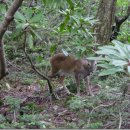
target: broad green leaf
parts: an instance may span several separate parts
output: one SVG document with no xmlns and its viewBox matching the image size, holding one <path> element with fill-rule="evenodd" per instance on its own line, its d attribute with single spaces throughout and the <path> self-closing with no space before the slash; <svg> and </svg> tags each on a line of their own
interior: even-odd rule
<svg viewBox="0 0 130 130">
<path fill-rule="evenodd" d="M 125 58 L 121 56 L 120 53 L 119 54 L 116 50 L 106 49 L 102 48 L 102 50 L 96 51 L 97 54 L 102 55 L 108 55 L 110 58 L 110 56 L 113 57 L 117 57 L 119 59 L 123 59 Z"/>
<path fill-rule="evenodd" d="M 124 48 L 124 45 L 120 42 L 116 40 L 111 41 L 115 44 L 115 48 L 119 51 L 120 55 L 121 56 L 125 58 L 127 58 Z"/>
<path fill-rule="evenodd" d="M 116 44 L 114 45 L 119 45 L 119 47 L 123 47 L 125 45 L 121 42 L 116 40 L 113 40 L 112 43 Z"/>
<path fill-rule="evenodd" d="M 126 45 L 126 50 L 127 58 L 130 59 L 130 45 Z"/>
<path fill-rule="evenodd" d="M 111 45 L 107 46 L 109 45 L 106 46 L 98 47 L 98 49 L 105 49 L 116 50 L 114 46 Z"/>
<path fill-rule="evenodd" d="M 26 22 L 26 18 L 23 14 L 18 11 L 15 13 L 15 17 L 14 15 L 15 19 L 16 19 L 22 22 Z"/>
<path fill-rule="evenodd" d="M 118 72 L 123 72 L 123 69 L 121 68 L 114 68 L 110 69 L 104 70 L 98 75 L 101 76 L 102 76 L 114 74 Z"/>
<path fill-rule="evenodd" d="M 129 75 L 130 73 L 130 66 L 128 66 L 127 68 L 128 70 Z"/>
<path fill-rule="evenodd" d="M 34 30 L 31 28 L 30 29 L 32 34 L 33 32 L 33 36 L 34 35 L 41 40 L 42 40 L 42 39 L 38 33 Z"/>
<path fill-rule="evenodd" d="M 109 60 L 109 61 L 113 61 L 113 59 L 116 60 L 127 60 L 125 59 L 119 55 L 109 55 L 107 56 Z"/>
<path fill-rule="evenodd" d="M 119 51 L 121 56 L 127 59 L 129 59 L 130 57 L 130 49 L 128 49 L 129 47 L 127 46 L 130 46 L 130 45 L 124 44 L 118 41 L 116 41 L 115 44 L 115 46 L 118 50 Z"/>
<path fill-rule="evenodd" d="M 28 43 L 30 48 L 32 49 L 33 47 L 33 38 L 31 34 L 28 34 L 27 39 L 27 43 Z"/>
<path fill-rule="evenodd" d="M 105 62 L 106 58 L 100 57 L 88 57 L 85 59 L 92 60 L 98 60 L 96 61 L 102 60 L 100 61 L 104 60 Z"/>
<path fill-rule="evenodd" d="M 114 67 L 114 66 L 108 63 L 101 63 L 103 64 L 98 63 L 97 66 L 107 69 L 110 69 Z"/>
<path fill-rule="evenodd" d="M 25 7 L 25 9 L 23 6 L 23 11 L 25 15 L 27 20 L 28 20 L 33 16 L 34 10 L 33 8 L 29 8 Z"/>
<path fill-rule="evenodd" d="M 17 29 L 21 29 L 22 30 L 24 26 L 24 23 L 17 23 L 16 28 Z"/>
<path fill-rule="evenodd" d="M 43 21 L 43 13 L 41 12 L 37 14 L 30 19 L 30 22 L 35 23 L 39 23 L 42 19 Z"/>
<path fill-rule="evenodd" d="M 110 54 L 115 55 L 119 55 L 117 51 L 115 50 L 110 49 L 102 48 L 103 49 L 95 52 L 98 54 L 102 54 L 109 55 Z"/>
<path fill-rule="evenodd" d="M 114 40 L 113 41 L 114 45 L 104 46 L 97 48 L 99 49 L 96 53 L 102 56 L 102 55 L 106 58 L 100 61 L 99 59 L 98 63 L 99 62 L 97 66 L 99 66 L 107 69 L 108 70 L 103 70 L 100 74 L 100 76 L 113 74 L 117 72 L 123 72 L 130 71 L 130 70 L 129 66 L 127 71 L 124 66 L 127 66 L 128 65 L 128 61 L 130 58 L 130 45 L 128 44 L 124 44 L 118 41 Z M 106 61 L 109 63 L 104 63 Z"/>
<path fill-rule="evenodd" d="M 113 63 L 112 64 L 116 66 L 123 66 L 128 64 L 128 62 L 127 61 L 119 60 L 115 60 L 111 62 Z"/>
</svg>

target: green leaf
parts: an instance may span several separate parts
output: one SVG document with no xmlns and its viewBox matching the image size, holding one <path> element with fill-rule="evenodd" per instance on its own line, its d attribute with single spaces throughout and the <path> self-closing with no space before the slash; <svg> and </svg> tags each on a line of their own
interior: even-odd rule
<svg viewBox="0 0 130 130">
<path fill-rule="evenodd" d="M 43 16 L 42 12 L 40 12 L 38 13 L 30 19 L 30 22 L 35 23 L 39 23 L 42 19 L 43 21 Z"/>
<path fill-rule="evenodd" d="M 78 20 L 76 16 L 70 16 L 71 22 L 73 20 L 76 25 L 80 25 L 79 18 Z"/>
<path fill-rule="evenodd" d="M 125 52 L 125 48 L 124 44 L 116 40 L 111 41 L 115 44 L 115 48 L 119 51 L 120 55 L 121 56 L 125 58 L 127 58 L 127 56 Z"/>
<path fill-rule="evenodd" d="M 103 47 L 102 46 L 102 50 L 96 51 L 97 54 L 102 55 L 108 55 L 110 58 L 110 56 L 113 57 L 120 59 L 124 60 L 123 59 L 125 58 L 121 56 L 119 52 L 113 49 L 107 49 Z"/>
<path fill-rule="evenodd" d="M 116 50 L 108 49 L 104 48 L 106 47 L 102 47 L 102 50 L 96 51 L 97 54 L 102 54 L 109 55 L 110 54 L 115 55 L 119 55 L 117 51 Z"/>
<path fill-rule="evenodd" d="M 130 45 L 126 45 L 125 47 L 127 58 L 130 59 Z"/>
<path fill-rule="evenodd" d="M 31 33 L 32 33 L 38 38 L 41 40 L 42 40 L 42 39 L 38 33 L 34 30 L 31 28 L 30 27 Z"/>
<path fill-rule="evenodd" d="M 128 70 L 129 75 L 130 73 L 130 66 L 128 66 L 127 68 Z"/>
<path fill-rule="evenodd" d="M 23 23 L 17 23 L 16 28 L 17 29 L 21 29 L 22 30 L 25 24 Z"/>
<path fill-rule="evenodd" d="M 98 47 L 98 49 L 109 49 L 113 50 L 114 49 L 115 51 L 115 47 L 111 45 L 105 45 L 107 46 Z"/>
<path fill-rule="evenodd" d="M 76 48 L 79 52 L 79 50 L 84 51 L 86 50 L 86 48 L 82 46 L 77 46 Z"/>
<path fill-rule="evenodd" d="M 99 66 L 107 69 L 108 70 L 103 70 L 100 74 L 100 76 L 113 74 L 117 72 L 125 72 L 126 74 L 126 71 L 130 71 L 129 69 L 130 69 L 128 66 L 128 70 L 125 69 L 128 64 L 128 62 L 130 58 L 130 45 L 128 44 L 124 44 L 118 41 L 114 40 L 113 39 L 114 46 L 110 45 L 112 46 L 108 45 L 110 46 L 104 46 L 97 48 L 99 49 L 96 53 L 102 56 L 102 54 L 105 58 L 106 59 L 102 59 L 98 61 L 98 65 L 96 66 Z"/>
<path fill-rule="evenodd" d="M 98 75 L 101 76 L 110 75 L 114 74 L 118 72 L 123 72 L 123 69 L 121 68 L 114 68 L 110 69 L 104 70 Z"/>
<path fill-rule="evenodd" d="M 71 9 L 73 10 L 74 8 L 74 2 L 73 4 L 72 0 L 67 0 L 68 4 L 69 4 Z"/>
<path fill-rule="evenodd" d="M 27 41 L 29 45 L 29 46 L 32 50 L 33 46 L 33 38 L 31 34 L 28 34 Z"/>
<path fill-rule="evenodd" d="M 91 35 L 89 36 L 94 37 L 92 35 L 87 28 L 82 27 L 82 29 L 85 33 Z"/>
<path fill-rule="evenodd" d="M 128 64 L 128 62 L 127 61 L 119 60 L 115 60 L 111 62 L 113 63 L 112 64 L 116 66 L 123 66 Z"/>
<path fill-rule="evenodd" d="M 100 57 L 88 57 L 85 59 L 91 60 L 95 60 L 100 61 L 104 60 L 105 62 L 106 58 Z"/>
<path fill-rule="evenodd" d="M 36 59 L 38 62 L 42 62 L 43 61 L 43 57 L 40 55 L 36 57 Z"/>
<path fill-rule="evenodd" d="M 26 18 L 23 14 L 18 11 L 15 13 L 15 17 L 14 15 L 15 19 L 16 19 L 22 22 L 26 22 Z"/>
<path fill-rule="evenodd" d="M 35 9 L 31 8 L 23 7 L 22 10 L 23 11 L 25 15 L 27 20 L 28 20 L 33 16 L 34 10 Z"/>
<path fill-rule="evenodd" d="M 98 68 L 98 66 L 106 69 L 110 69 L 114 67 L 114 66 L 108 63 L 104 63 L 102 64 L 98 63 L 97 66 Z"/>
<path fill-rule="evenodd" d="M 60 26 L 60 32 L 62 32 L 63 31 L 65 27 L 65 23 L 61 23 Z"/>
<path fill-rule="evenodd" d="M 57 44 L 55 44 L 51 46 L 50 49 L 50 53 L 52 54 L 56 51 L 57 47 Z"/>
</svg>

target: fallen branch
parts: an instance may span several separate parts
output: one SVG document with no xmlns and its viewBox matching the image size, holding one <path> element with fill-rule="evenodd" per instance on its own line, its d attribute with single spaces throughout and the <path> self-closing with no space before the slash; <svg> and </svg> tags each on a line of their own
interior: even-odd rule
<svg viewBox="0 0 130 130">
<path fill-rule="evenodd" d="M 6 60 L 8 64 L 9 65 L 10 65 L 18 71 L 21 71 L 21 69 L 16 66 L 16 65 L 12 63 L 7 59 Z"/>
</svg>

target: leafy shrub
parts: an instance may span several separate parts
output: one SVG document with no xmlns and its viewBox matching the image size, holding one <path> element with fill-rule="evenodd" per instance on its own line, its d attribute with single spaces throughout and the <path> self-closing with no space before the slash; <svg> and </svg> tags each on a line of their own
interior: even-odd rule
<svg viewBox="0 0 130 130">
<path fill-rule="evenodd" d="M 99 62 L 98 66 L 104 68 L 100 74 L 98 75 L 101 76 L 110 75 L 114 74 L 118 72 L 121 72 L 129 75 L 130 73 L 130 45 L 128 44 L 124 44 L 118 41 L 114 40 L 112 41 L 114 45 L 111 45 L 99 47 L 97 52 L 96 53 L 100 56 L 98 57 L 93 58 L 100 61 Z M 91 57 L 90 59 L 92 59 Z"/>
</svg>

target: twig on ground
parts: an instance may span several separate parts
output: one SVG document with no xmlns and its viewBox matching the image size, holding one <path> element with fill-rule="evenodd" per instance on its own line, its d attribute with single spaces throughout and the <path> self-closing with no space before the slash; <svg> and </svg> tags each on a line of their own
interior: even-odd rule
<svg viewBox="0 0 130 130">
<path fill-rule="evenodd" d="M 119 114 L 119 125 L 118 129 L 121 129 L 122 121 L 122 116 L 120 111 Z"/>
<path fill-rule="evenodd" d="M 104 105 L 102 104 L 92 109 L 92 112 L 91 110 L 90 115 L 92 115 L 93 112 L 97 109 L 101 107 L 109 107 L 114 105 L 115 103 L 114 101 L 113 103 L 106 105 Z M 92 116 L 90 116 L 87 123 L 87 126 L 89 126 L 91 119 L 91 117 Z"/>
<path fill-rule="evenodd" d="M 21 68 L 20 70 L 17 66 L 16 68 L 16 65 L 12 64 L 9 60 L 6 60 L 9 65 L 10 65 L 19 71 L 21 71 Z"/>
</svg>

